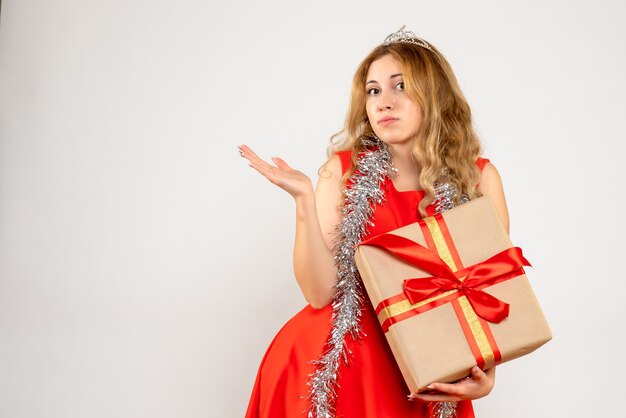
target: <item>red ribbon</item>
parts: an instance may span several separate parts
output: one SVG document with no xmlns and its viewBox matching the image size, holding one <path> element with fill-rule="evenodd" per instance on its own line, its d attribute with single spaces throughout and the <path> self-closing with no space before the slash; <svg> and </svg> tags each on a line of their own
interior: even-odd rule
<svg viewBox="0 0 626 418">
<path fill-rule="evenodd" d="M 406 238 L 391 234 L 383 234 L 365 241 L 360 245 L 374 245 L 411 264 L 434 275 L 434 277 L 418 278 L 412 278 L 404 280 L 404 291 L 411 305 L 451 290 L 459 290 L 459 296 L 465 295 L 477 315 L 492 323 L 499 323 L 509 315 L 509 304 L 502 301 L 482 290 L 484 288 L 519 275 L 515 273 L 524 266 L 530 266 L 529 262 L 523 257 L 521 248 L 513 247 L 506 249 L 484 261 L 458 271 L 453 272 L 443 260 L 436 253 L 417 243 Z M 466 276 L 464 281 L 459 280 Z"/>
</svg>

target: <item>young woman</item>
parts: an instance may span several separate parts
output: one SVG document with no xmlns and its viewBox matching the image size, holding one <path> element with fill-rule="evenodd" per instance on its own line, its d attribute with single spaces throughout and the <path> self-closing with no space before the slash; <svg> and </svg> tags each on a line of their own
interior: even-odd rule
<svg viewBox="0 0 626 418">
<path fill-rule="evenodd" d="M 341 141 L 330 149 L 330 157 L 321 170 L 315 191 L 310 179 L 279 158 L 272 158 L 274 165 L 261 159 L 246 145 L 239 146 L 240 154 L 249 161 L 249 165 L 294 198 L 296 205 L 296 236 L 294 248 L 294 274 L 309 305 L 292 318 L 277 334 L 263 358 L 249 403 L 246 418 L 263 418 L 335 416 L 348 418 L 427 417 L 438 412 L 445 415 L 441 406 L 454 406 L 458 417 L 474 417 L 471 401 L 489 394 L 495 382 L 495 367 L 484 371 L 476 367 L 468 372 L 470 377 L 456 383 L 433 382 L 428 393 L 410 394 L 365 294 L 356 314 L 348 317 L 341 307 L 355 302 L 347 289 L 338 285 L 338 279 L 349 278 L 349 258 L 337 256 L 350 233 L 340 229 L 347 217 L 357 215 L 341 210 L 350 198 L 344 192 L 354 187 L 361 173 L 372 171 L 364 156 L 390 157 L 396 175 L 382 175 L 378 187 L 384 199 L 370 199 L 372 225 L 362 218 L 347 219 L 365 226 L 365 233 L 360 239 L 390 231 L 446 209 L 440 189 L 442 184 L 457 191 L 446 203 L 454 205 L 484 195 L 490 195 L 508 232 L 508 212 L 498 171 L 488 160 L 480 157 L 481 147 L 472 127 L 470 110 L 449 64 L 436 48 L 402 28 L 371 52 L 359 66 L 353 79 L 351 101 Z M 360 327 L 363 332 L 355 337 L 352 326 Z M 345 354 L 349 361 L 337 360 Z"/>
</svg>

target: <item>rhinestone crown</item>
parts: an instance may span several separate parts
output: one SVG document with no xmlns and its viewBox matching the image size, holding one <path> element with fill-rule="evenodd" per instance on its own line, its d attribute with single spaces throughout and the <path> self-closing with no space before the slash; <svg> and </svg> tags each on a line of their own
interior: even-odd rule
<svg viewBox="0 0 626 418">
<path fill-rule="evenodd" d="M 382 45 L 389 45 L 389 44 L 402 42 L 416 44 L 434 52 L 430 45 L 424 40 L 416 36 L 413 32 L 409 31 L 405 31 L 405 24 L 399 30 L 387 36 L 384 41 Z"/>
</svg>

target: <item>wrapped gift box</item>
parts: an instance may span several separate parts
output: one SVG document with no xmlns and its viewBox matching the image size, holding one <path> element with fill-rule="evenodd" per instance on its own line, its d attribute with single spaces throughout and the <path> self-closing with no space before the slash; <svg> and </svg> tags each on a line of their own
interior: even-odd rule
<svg viewBox="0 0 626 418">
<path fill-rule="evenodd" d="M 513 247 L 489 196 L 483 196 L 442 213 L 365 241 L 356 250 L 355 259 L 368 294 L 390 346 L 410 391 L 423 391 L 430 382 L 453 382 L 468 375 L 474 364 L 485 369 L 530 353 L 551 339 L 551 332 L 523 269 L 523 265 L 529 265 L 518 247 Z"/>
</svg>

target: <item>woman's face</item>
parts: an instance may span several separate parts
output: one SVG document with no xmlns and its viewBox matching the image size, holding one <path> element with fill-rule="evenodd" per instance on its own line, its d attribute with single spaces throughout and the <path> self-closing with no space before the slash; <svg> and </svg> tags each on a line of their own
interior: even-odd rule
<svg viewBox="0 0 626 418">
<path fill-rule="evenodd" d="M 404 88 L 404 82 L 400 64 L 397 60 L 390 55 L 386 55 L 373 62 L 370 66 L 367 74 L 365 87 L 367 95 L 366 100 L 366 112 L 373 131 L 380 139 L 389 144 L 403 144 L 410 143 L 418 133 L 421 122 L 421 109 L 418 103 L 409 97 Z"/>
</svg>

